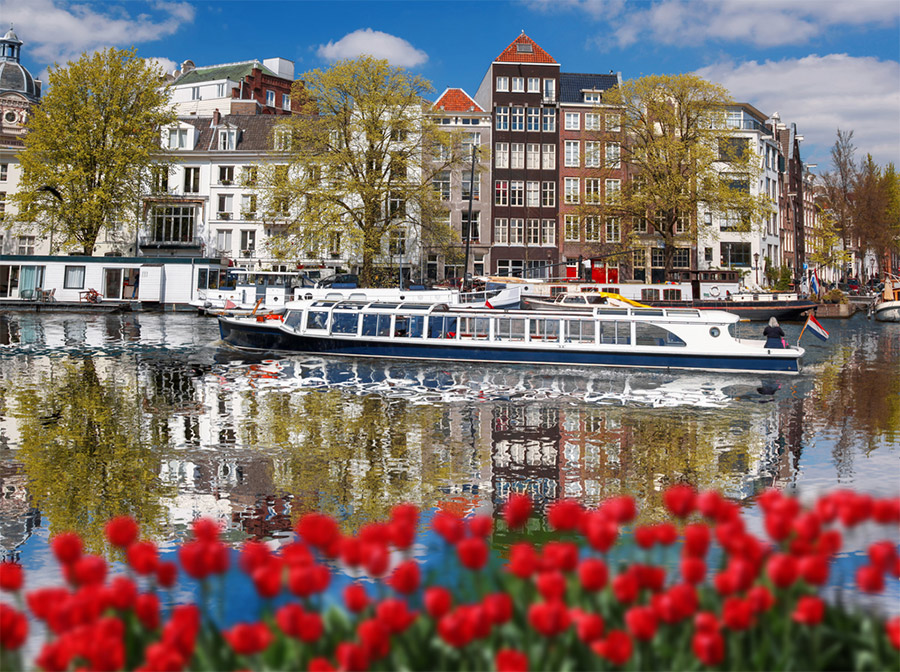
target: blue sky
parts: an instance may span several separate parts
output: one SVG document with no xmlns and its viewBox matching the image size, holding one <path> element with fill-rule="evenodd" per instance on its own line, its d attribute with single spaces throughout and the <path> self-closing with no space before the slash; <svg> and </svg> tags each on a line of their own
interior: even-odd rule
<svg viewBox="0 0 900 672">
<path fill-rule="evenodd" d="M 777 111 L 783 121 L 796 123 L 803 138 L 801 157 L 821 172 L 830 169 L 830 150 L 838 128 L 853 131 L 858 160 L 870 152 L 878 164 L 900 163 L 900 4 L 895 0 L 623 0 L 412 1 L 218 0 L 214 2 L 157 1 L 67 2 L 60 0 L 0 0 L 2 22 L 12 23 L 23 42 L 23 63 L 46 82 L 48 65 L 78 57 L 82 52 L 110 46 L 136 46 L 140 55 L 158 60 L 168 71 L 187 58 L 199 66 L 278 56 L 295 61 L 296 74 L 366 52 L 413 70 L 432 81 L 436 97 L 447 87 L 462 87 L 473 95 L 492 60 L 523 30 L 559 62 L 564 72 L 620 72 L 625 80 L 647 74 L 695 73 L 726 86 L 737 101 L 749 102 L 768 115 Z"/>
</svg>

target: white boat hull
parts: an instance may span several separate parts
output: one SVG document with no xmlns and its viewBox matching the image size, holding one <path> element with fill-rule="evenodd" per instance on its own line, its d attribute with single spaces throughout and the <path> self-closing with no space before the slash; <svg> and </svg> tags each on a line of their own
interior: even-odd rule
<svg viewBox="0 0 900 672">
<path fill-rule="evenodd" d="M 887 301 L 876 304 L 873 311 L 873 315 L 876 320 L 884 322 L 900 322 L 900 300 L 896 300 L 894 301 Z"/>
</svg>

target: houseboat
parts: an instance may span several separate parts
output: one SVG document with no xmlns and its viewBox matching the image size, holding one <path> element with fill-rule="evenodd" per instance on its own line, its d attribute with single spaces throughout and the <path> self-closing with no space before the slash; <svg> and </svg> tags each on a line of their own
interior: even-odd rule
<svg viewBox="0 0 900 672">
<path fill-rule="evenodd" d="M 900 277 L 896 277 L 890 275 L 886 277 L 883 290 L 875 302 L 872 309 L 872 314 L 876 320 L 886 322 L 900 322 Z"/>
<path fill-rule="evenodd" d="M 734 338 L 732 327 L 740 318 L 724 311 L 597 306 L 589 313 L 554 311 L 507 311 L 411 302 L 375 303 L 348 301 L 309 301 L 290 308 L 278 319 L 218 317 L 222 342 L 237 349 L 261 352 L 307 353 L 367 357 L 540 365 L 561 365 L 715 370 L 719 371 L 797 373 L 804 350 L 798 347 L 767 349 L 764 341 Z"/>
</svg>

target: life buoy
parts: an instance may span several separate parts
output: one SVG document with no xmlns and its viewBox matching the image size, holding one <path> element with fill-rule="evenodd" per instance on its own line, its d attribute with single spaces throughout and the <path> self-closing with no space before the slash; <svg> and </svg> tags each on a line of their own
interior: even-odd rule
<svg viewBox="0 0 900 672">
<path fill-rule="evenodd" d="M 710 295 L 714 297 L 718 297 L 720 293 L 720 289 L 716 286 L 712 286 L 709 291 Z"/>
</svg>

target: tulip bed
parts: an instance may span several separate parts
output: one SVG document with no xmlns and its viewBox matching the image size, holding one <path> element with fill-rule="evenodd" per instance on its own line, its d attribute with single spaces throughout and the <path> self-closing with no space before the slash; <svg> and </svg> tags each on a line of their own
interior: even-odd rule
<svg viewBox="0 0 900 672">
<path fill-rule="evenodd" d="M 367 524 L 354 536 L 343 535 L 336 521 L 322 514 L 304 514 L 296 524 L 297 539 L 276 553 L 254 540 L 242 546 L 237 562 L 266 605 L 256 619 L 218 629 L 207 601 L 161 608 L 160 592 L 175 587 L 180 578 L 204 586 L 227 570 L 232 557 L 213 520 L 194 522 L 193 536 L 178 549 L 179 566 L 162 560 L 154 543 L 140 539 L 138 523 L 126 516 L 113 519 L 106 526 L 106 540 L 125 554 L 127 573 L 110 578 L 105 558 L 85 553 L 79 536 L 60 532 L 51 541 L 65 585 L 30 590 L 20 565 L 0 564 L 0 587 L 8 596 L 0 606 L 0 669 L 193 670 L 421 670 L 754 669 L 900 669 L 900 621 L 829 604 L 819 595 L 842 543 L 842 532 L 859 525 L 896 527 L 900 521 L 900 498 L 880 499 L 847 491 L 829 493 L 805 509 L 798 500 L 771 489 L 757 497 L 767 538 L 751 535 L 738 505 L 711 491 L 700 493 L 678 484 L 662 495 L 671 522 L 636 525 L 636 505 L 630 497 L 612 497 L 593 510 L 567 499 L 551 504 L 546 514 L 552 538 L 539 546 L 526 541 L 510 545 L 507 558 L 492 557 L 488 543 L 496 524 L 489 516 L 458 517 L 438 511 L 431 525 L 455 566 L 428 577 L 412 554 L 419 538 L 419 511 L 410 504 L 396 506 L 389 521 Z M 900 576 L 900 561 L 894 541 L 873 542 L 855 578 L 859 591 L 878 593 Z M 496 525 L 520 531 L 535 513 L 527 496 L 511 495 Z M 323 607 L 333 573 L 347 571 L 368 577 L 343 589 L 341 606 Z M 44 621 L 48 637 L 32 646 L 37 655 L 26 664 L 21 653 L 34 620 Z M 620 563 L 612 552 L 626 541 L 637 546 L 637 560 Z"/>
</svg>

